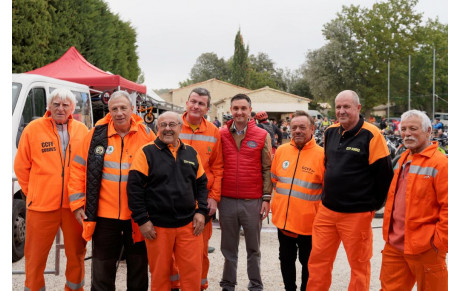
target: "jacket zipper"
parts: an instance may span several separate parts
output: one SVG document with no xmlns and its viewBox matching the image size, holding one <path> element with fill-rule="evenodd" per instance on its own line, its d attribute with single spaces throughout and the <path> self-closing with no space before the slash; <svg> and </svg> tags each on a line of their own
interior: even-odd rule
<svg viewBox="0 0 460 291">
<path fill-rule="evenodd" d="M 61 200 L 60 207 L 62 208 L 63 201 L 64 183 L 64 177 L 65 159 L 63 162 L 61 151 L 60 141 L 59 137 L 56 133 L 53 121 L 50 121 L 53 129 L 53 132 L 57 139 L 58 143 L 58 150 L 60 157 L 61 167 L 62 171 L 61 172 Z M 70 138 L 69 139 L 69 145 L 70 143 Z M 70 136 L 70 134 L 68 135 Z"/>
<path fill-rule="evenodd" d="M 122 170 L 122 160 L 124 144 L 124 137 L 121 137 L 121 152 L 120 156 L 119 171 L 119 210 L 118 219 L 120 219 L 121 211 L 121 188 Z"/>
<path fill-rule="evenodd" d="M 285 230 L 287 222 L 288 210 L 289 210 L 290 198 L 292 190 L 293 184 L 293 183 L 295 176 L 298 164 L 298 162 L 300 155 L 302 149 L 299 149 L 298 156 L 297 158 L 295 167 L 293 175 L 291 182 L 291 185 L 288 197 L 288 201 L 286 210 L 285 223 L 283 229 Z"/>
</svg>

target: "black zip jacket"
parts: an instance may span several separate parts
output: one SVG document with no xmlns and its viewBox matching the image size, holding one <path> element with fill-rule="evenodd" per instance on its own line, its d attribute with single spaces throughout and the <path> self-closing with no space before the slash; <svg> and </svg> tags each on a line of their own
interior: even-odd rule
<svg viewBox="0 0 460 291">
<path fill-rule="evenodd" d="M 366 122 L 361 115 L 359 122 L 353 129 L 346 131 L 338 124 L 330 126 L 324 133 L 325 169 L 324 184 L 322 202 L 325 207 L 337 212 L 351 213 L 371 211 L 380 209 L 384 204 L 393 175 L 390 155 L 384 138 L 376 126 Z"/>
<path fill-rule="evenodd" d="M 192 147 L 181 142 L 177 152 L 176 160 L 167 145 L 157 138 L 153 143 L 149 143 L 137 152 L 130 169 L 127 183 L 128 205 L 132 213 L 133 220 L 140 226 L 150 220 L 155 226 L 173 228 L 184 226 L 192 221 L 195 213 L 207 214 L 207 199 L 208 193 L 206 176 L 198 158 L 198 154 Z"/>
</svg>

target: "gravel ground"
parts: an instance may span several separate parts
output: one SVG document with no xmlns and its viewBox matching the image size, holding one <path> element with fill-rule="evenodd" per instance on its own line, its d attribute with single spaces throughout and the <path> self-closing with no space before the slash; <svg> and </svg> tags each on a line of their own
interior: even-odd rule
<svg viewBox="0 0 460 291">
<path fill-rule="evenodd" d="M 276 228 L 272 225 L 264 221 L 261 237 L 261 248 L 262 258 L 261 262 L 262 278 L 264 285 L 266 291 L 284 290 L 278 256 L 278 250 L 279 246 L 277 238 Z M 209 244 L 217 249 L 213 253 L 209 254 L 210 262 L 210 270 L 208 275 L 209 285 L 208 290 L 220 290 L 219 286 L 219 282 L 221 278 L 224 259 L 220 251 L 220 231 L 218 223 L 214 223 L 213 234 Z M 379 276 L 381 261 L 381 251 L 384 245 L 381 231 L 382 219 L 377 218 L 372 221 L 374 242 L 373 245 L 373 256 L 371 260 L 371 275 L 370 290 L 379 290 L 380 286 Z M 337 254 L 332 277 L 332 284 L 330 290 L 342 291 L 347 289 L 350 276 L 350 270 L 344 249 L 341 245 Z M 248 280 L 246 270 L 246 255 L 244 238 L 241 236 L 240 241 L 238 269 L 238 283 L 236 291 L 247 290 Z M 65 283 L 65 264 L 66 260 L 63 249 L 60 256 L 60 273 L 58 276 L 51 274 L 45 275 L 46 285 L 47 290 L 62 290 Z M 124 261 L 120 263 L 117 275 L 116 286 L 116 290 L 126 290 L 126 265 Z M 24 290 L 24 285 L 25 275 L 13 275 L 13 290 Z M 90 283 L 91 279 L 90 268 L 90 260 L 87 260 L 85 265 L 87 271 L 85 289 L 90 291 Z M 54 253 L 55 247 L 53 246 L 48 259 L 47 270 L 54 269 L 55 256 Z M 19 261 L 12 264 L 12 270 L 24 270 L 24 258 Z M 300 263 L 297 261 L 297 285 L 300 286 Z M 88 246 L 87 257 L 91 255 L 91 245 L 89 242 Z"/>
</svg>

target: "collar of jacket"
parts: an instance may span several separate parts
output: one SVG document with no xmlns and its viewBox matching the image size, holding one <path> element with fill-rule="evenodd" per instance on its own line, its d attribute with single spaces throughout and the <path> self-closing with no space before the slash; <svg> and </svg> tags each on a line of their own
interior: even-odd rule
<svg viewBox="0 0 460 291">
<path fill-rule="evenodd" d="M 364 119 L 362 115 L 359 115 L 359 120 L 356 126 L 350 130 L 345 130 L 340 124 L 339 133 L 342 135 L 346 135 L 353 136 L 357 134 L 361 129 L 364 123 Z"/>
<path fill-rule="evenodd" d="M 439 146 L 437 141 L 431 141 L 431 144 L 421 152 L 413 155 L 414 157 L 418 155 L 428 158 L 431 158 L 437 150 L 438 146 Z M 410 150 L 408 149 L 402 154 L 401 158 L 405 158 L 404 159 L 410 154 Z"/>
<path fill-rule="evenodd" d="M 199 125 L 199 126 L 195 132 L 205 132 L 207 130 L 207 126 L 206 119 L 203 117 L 201 117 L 201 121 Z M 184 114 L 183 112 L 182 118 L 183 122 L 183 126 L 190 128 L 190 130 L 192 130 L 189 125 L 188 121 L 186 119 L 187 112 L 185 112 Z"/>
<path fill-rule="evenodd" d="M 313 135 L 312 135 L 311 139 L 303 146 L 301 150 L 305 150 L 313 148 L 315 145 L 316 147 L 316 141 Z M 294 147 L 297 151 L 298 149 L 293 139 L 291 137 L 290 145 Z"/>
<path fill-rule="evenodd" d="M 159 135 L 155 140 L 154 142 L 157 147 L 161 150 L 168 149 L 168 144 L 165 143 L 160 140 Z M 178 150 L 181 150 L 185 148 L 185 146 L 183 142 L 182 142 L 179 137 L 178 140 L 180 144 L 178 148 Z"/>
<path fill-rule="evenodd" d="M 246 133 L 248 129 L 253 127 L 256 126 L 255 121 L 252 117 L 248 122 L 244 130 L 244 133 Z M 236 132 L 236 127 L 234 125 L 234 121 L 233 119 L 228 122 L 227 123 L 228 128 L 230 132 Z"/>
<path fill-rule="evenodd" d="M 117 133 L 114 127 L 112 118 L 110 114 L 110 113 L 95 123 L 95 126 L 99 125 L 108 124 L 108 137 L 110 137 L 116 134 L 118 134 Z M 139 125 L 142 124 L 143 120 L 141 117 L 133 113 L 132 112 L 131 119 L 131 123 L 129 132 L 137 132 L 138 130 Z"/>
</svg>

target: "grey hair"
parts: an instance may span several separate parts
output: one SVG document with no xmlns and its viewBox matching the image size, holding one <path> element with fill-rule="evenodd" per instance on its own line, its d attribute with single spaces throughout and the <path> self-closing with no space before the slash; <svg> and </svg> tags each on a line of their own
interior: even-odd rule
<svg viewBox="0 0 460 291">
<path fill-rule="evenodd" d="M 54 99 L 58 99 L 65 102 L 66 98 L 70 100 L 72 104 L 72 108 L 71 113 L 73 113 L 75 109 L 76 105 L 76 98 L 74 94 L 68 89 L 64 88 L 58 88 L 54 90 L 53 90 L 51 94 L 47 97 L 47 110 L 49 110 L 49 108 Z"/>
<path fill-rule="evenodd" d="M 341 91 L 336 97 L 336 98 L 343 94 L 351 94 L 351 96 L 356 105 L 360 105 L 360 100 L 358 95 L 355 91 L 351 90 L 343 90 L 345 91 Z"/>
<path fill-rule="evenodd" d="M 111 101 L 113 101 L 119 98 L 124 97 L 128 100 L 131 106 L 133 106 L 133 104 L 130 96 L 128 92 L 127 91 L 119 90 L 121 91 L 116 91 L 113 93 L 112 94 L 108 102 L 110 105 Z"/>
<path fill-rule="evenodd" d="M 178 122 L 178 124 L 181 124 L 181 126 L 183 122 L 182 121 L 181 115 L 176 112 L 172 111 L 166 111 L 162 113 L 161 113 L 158 118 L 157 120 L 159 121 L 161 117 L 167 114 L 172 114 L 177 118 Z"/>
<path fill-rule="evenodd" d="M 429 118 L 424 112 L 417 110 L 413 109 L 415 110 L 411 110 L 404 112 L 401 116 L 401 122 L 404 121 L 409 118 L 416 117 L 420 119 L 421 121 L 422 128 L 426 133 L 431 127 L 431 122 Z"/>
</svg>

